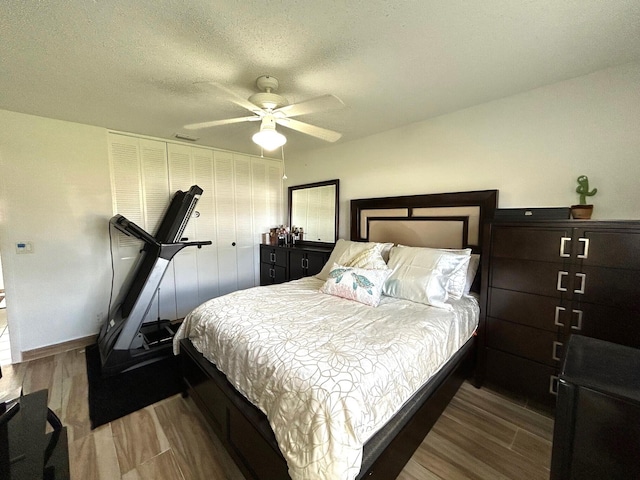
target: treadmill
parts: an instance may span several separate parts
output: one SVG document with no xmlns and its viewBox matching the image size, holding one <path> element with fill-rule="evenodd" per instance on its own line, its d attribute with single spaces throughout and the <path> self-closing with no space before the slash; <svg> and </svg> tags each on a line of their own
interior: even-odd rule
<svg viewBox="0 0 640 480">
<path fill-rule="evenodd" d="M 102 325 L 98 338 L 98 344 L 102 366 L 102 377 L 110 376 L 160 360 L 172 354 L 172 340 L 175 333 L 170 320 L 160 320 L 143 323 L 150 309 L 163 277 L 173 257 L 184 248 L 194 246 L 200 248 L 204 245 L 211 245 L 212 241 L 182 241 L 182 236 L 203 190 L 195 184 L 186 192 L 176 191 L 154 237 L 143 229 L 123 216 L 118 214 L 110 219 L 110 225 L 127 235 L 140 239 L 145 243 L 135 268 L 135 272 L 129 283 L 124 285 L 120 293 L 121 302 L 112 308 L 106 323 Z"/>
</svg>

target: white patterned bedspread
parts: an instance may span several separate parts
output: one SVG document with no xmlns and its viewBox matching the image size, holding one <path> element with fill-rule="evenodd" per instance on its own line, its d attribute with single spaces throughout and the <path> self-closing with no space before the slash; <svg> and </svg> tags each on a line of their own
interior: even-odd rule
<svg viewBox="0 0 640 480">
<path fill-rule="evenodd" d="M 207 301 L 189 314 L 174 338 L 174 352 L 178 352 L 180 338 L 190 338 L 195 348 L 218 367 L 241 393 L 266 414 L 288 465 L 291 479 L 353 479 L 360 471 L 363 444 L 470 338 L 477 325 L 479 307 L 474 297 L 466 297 L 453 302 L 454 312 L 384 296 L 379 306 L 374 308 L 352 301 L 320 293 L 321 280 L 309 277 L 297 281 L 239 291 Z"/>
</svg>

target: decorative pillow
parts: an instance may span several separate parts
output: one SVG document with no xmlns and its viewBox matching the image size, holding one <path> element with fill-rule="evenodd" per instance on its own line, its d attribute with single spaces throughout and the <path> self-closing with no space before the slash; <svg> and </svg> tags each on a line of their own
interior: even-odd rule
<svg viewBox="0 0 640 480">
<path fill-rule="evenodd" d="M 383 288 L 383 293 L 389 296 L 406 299 L 414 302 L 427 304 L 444 309 L 451 310 L 452 306 L 446 303 L 449 296 L 448 289 L 458 288 L 461 293 L 465 285 L 464 281 L 469 260 L 469 254 L 458 254 L 442 249 L 412 247 L 392 248 L 388 265 L 392 271 Z M 458 275 L 461 270 L 465 271 L 461 285 L 453 285 L 450 277 Z"/>
<path fill-rule="evenodd" d="M 383 244 L 376 244 L 366 249 L 361 251 L 351 258 L 347 259 L 343 257 L 348 255 L 343 255 L 339 262 L 342 266 L 369 269 L 380 269 L 384 270 L 387 269 L 387 265 L 381 254 Z"/>
<path fill-rule="evenodd" d="M 387 278 L 392 271 L 388 269 L 365 269 L 349 267 L 337 264 L 333 264 L 326 281 L 320 289 L 320 292 L 352 300 L 375 307 L 379 304 L 383 286 Z"/>
<path fill-rule="evenodd" d="M 468 268 L 470 264 L 470 256 L 472 251 L 470 248 L 462 249 L 433 249 L 426 247 L 410 247 L 413 248 L 424 248 L 428 250 L 437 250 L 445 253 L 452 262 L 452 270 L 447 273 L 448 277 L 446 281 L 446 289 L 449 297 L 455 299 L 460 299 L 463 294 L 467 294 L 468 290 L 464 291 L 467 285 Z M 405 245 L 398 245 L 398 247 L 407 248 Z M 473 277 L 470 282 L 473 283 Z M 461 256 L 466 258 L 461 259 Z"/>
<path fill-rule="evenodd" d="M 339 239 L 336 243 L 334 248 L 327 262 L 324 266 L 320 273 L 316 274 L 316 278 L 326 281 L 334 263 L 342 265 L 350 264 L 353 259 L 364 251 L 375 247 L 379 249 L 378 253 L 384 260 L 385 252 L 389 251 L 393 245 L 392 243 L 364 242 L 357 242 L 343 239 Z M 377 261 L 372 261 L 369 263 L 361 262 L 357 265 L 348 265 L 360 268 L 386 268 L 386 260 L 384 267 Z"/>
</svg>

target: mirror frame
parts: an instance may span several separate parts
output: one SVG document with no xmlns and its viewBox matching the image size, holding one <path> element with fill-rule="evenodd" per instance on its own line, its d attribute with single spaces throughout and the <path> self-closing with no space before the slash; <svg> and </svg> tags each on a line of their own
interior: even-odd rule
<svg viewBox="0 0 640 480">
<path fill-rule="evenodd" d="M 338 229 L 339 227 L 339 179 L 335 179 L 324 181 L 288 187 L 288 221 L 290 228 L 292 221 L 292 201 L 293 191 L 298 190 L 332 185 L 335 186 L 335 202 L 334 225 L 334 238 L 333 242 L 324 242 L 303 240 L 301 243 L 310 244 L 317 244 L 322 245 L 333 244 L 337 241 L 339 233 Z"/>
</svg>

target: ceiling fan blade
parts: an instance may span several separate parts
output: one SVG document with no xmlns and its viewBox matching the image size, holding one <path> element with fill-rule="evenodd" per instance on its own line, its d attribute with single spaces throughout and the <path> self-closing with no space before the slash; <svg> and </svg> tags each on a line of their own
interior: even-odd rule
<svg viewBox="0 0 640 480">
<path fill-rule="evenodd" d="M 189 130 L 195 130 L 217 126 L 238 123 L 248 121 L 258 121 L 262 117 L 255 115 L 253 116 L 242 117 L 227 119 L 219 120 L 190 124 L 184 126 L 183 128 Z"/>
<path fill-rule="evenodd" d="M 342 134 L 331 130 L 316 126 L 300 121 L 287 118 L 282 118 L 280 119 L 276 119 L 276 123 L 288 128 L 313 136 L 329 142 L 334 142 L 341 138 Z"/>
<path fill-rule="evenodd" d="M 339 98 L 330 94 L 329 94 L 313 98 L 308 100 L 282 107 L 274 110 L 274 114 L 282 113 L 288 117 L 292 117 L 307 114 L 332 110 L 345 107 L 345 104 Z"/>
<path fill-rule="evenodd" d="M 256 105 L 252 103 L 248 100 L 242 97 L 236 92 L 221 84 L 216 82 L 196 82 L 199 83 L 205 83 L 211 85 L 220 90 L 229 96 L 229 100 L 238 105 L 248 110 L 257 114 L 261 115 L 265 113 L 263 109 Z"/>
</svg>

